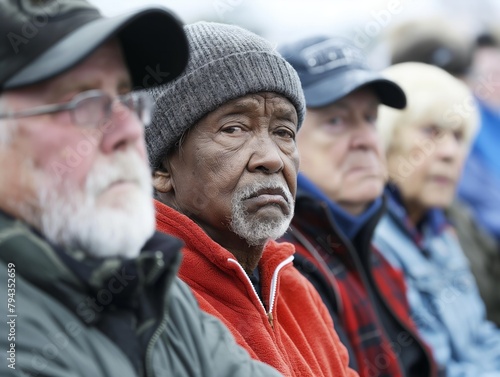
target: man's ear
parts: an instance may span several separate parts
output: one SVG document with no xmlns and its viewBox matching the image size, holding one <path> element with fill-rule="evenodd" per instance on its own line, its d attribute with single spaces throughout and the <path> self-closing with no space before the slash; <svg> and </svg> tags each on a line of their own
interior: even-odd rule
<svg viewBox="0 0 500 377">
<path fill-rule="evenodd" d="M 156 170 L 153 175 L 153 186 L 156 191 L 160 193 L 167 193 L 173 190 L 173 186 L 172 177 L 169 171 L 165 170 Z"/>
</svg>

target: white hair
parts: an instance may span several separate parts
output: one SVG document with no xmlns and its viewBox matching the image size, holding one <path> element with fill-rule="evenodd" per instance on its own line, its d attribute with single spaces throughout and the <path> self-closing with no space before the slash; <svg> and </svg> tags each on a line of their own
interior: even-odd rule
<svg viewBox="0 0 500 377">
<path fill-rule="evenodd" d="M 440 68 L 422 63 L 410 62 L 393 65 L 382 72 L 384 76 L 401 86 L 407 96 L 407 107 L 401 111 L 381 105 L 379 112 L 377 126 L 387 151 L 390 149 L 395 140 L 399 129 L 413 125 L 433 124 L 446 129 L 463 126 L 465 143 L 470 146 L 477 132 L 479 124 L 479 114 L 472 93 L 464 83 Z"/>
</svg>

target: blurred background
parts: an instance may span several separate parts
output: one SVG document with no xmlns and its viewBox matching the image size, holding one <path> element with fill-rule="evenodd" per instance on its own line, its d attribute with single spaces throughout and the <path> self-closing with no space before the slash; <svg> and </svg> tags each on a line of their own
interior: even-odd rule
<svg viewBox="0 0 500 377">
<path fill-rule="evenodd" d="M 369 57 L 374 68 L 383 68 L 389 64 L 395 49 L 399 51 L 413 39 L 425 37 L 440 39 L 440 43 L 455 47 L 459 50 L 468 48 L 477 35 L 487 30 L 496 33 L 497 24 L 500 17 L 500 1 L 496 0 L 183 0 L 91 0 L 107 15 L 113 15 L 152 4 L 164 6 L 172 10 L 186 23 L 207 20 L 240 25 L 261 35 L 277 45 L 308 36 L 320 34 L 344 36 L 354 41 Z M 456 56 L 446 55 L 461 53 L 454 51 L 437 51 L 436 60 L 456 60 Z"/>
<path fill-rule="evenodd" d="M 184 23 L 192 23 L 201 20 L 214 21 L 239 25 L 261 35 L 277 46 L 315 35 L 342 36 L 364 51 L 373 69 L 382 69 L 392 64 L 408 61 L 422 62 L 440 67 L 468 85 L 474 98 L 468 111 L 477 105 L 480 115 L 480 130 L 470 150 L 458 189 L 458 199 L 448 209 L 448 217 L 455 226 L 462 246 L 468 256 L 482 296 L 487 305 L 488 315 L 500 327 L 500 296 L 498 292 L 498 281 L 500 274 L 500 34 L 500 0 L 154 0 L 91 0 L 108 16 L 153 4 L 165 6 L 177 14 Z M 462 103 L 452 110 L 462 115 Z"/>
</svg>

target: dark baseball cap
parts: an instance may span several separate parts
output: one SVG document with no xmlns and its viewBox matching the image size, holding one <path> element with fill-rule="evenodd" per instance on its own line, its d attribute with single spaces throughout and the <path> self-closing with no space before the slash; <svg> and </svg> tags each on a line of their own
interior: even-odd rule
<svg viewBox="0 0 500 377">
<path fill-rule="evenodd" d="M 374 90 L 381 103 L 391 107 L 401 109 L 406 106 L 406 97 L 404 91 L 394 82 L 385 78 L 377 72 L 369 68 L 363 52 L 346 39 L 342 38 L 312 37 L 281 47 L 280 52 L 285 59 L 296 69 L 300 78 L 304 92 L 307 107 L 315 108 L 325 106 L 335 102 L 356 90 L 362 87 L 368 86 Z"/>
<path fill-rule="evenodd" d="M 148 8 L 111 18 L 103 17 L 97 9 L 84 0 L 0 0 L 0 91 L 17 88 L 37 83 L 58 75 L 74 67 L 107 41 L 116 37 L 121 43 L 124 56 L 135 88 L 143 88 L 163 84 L 177 77 L 185 68 L 188 58 L 188 44 L 180 21 L 164 8 Z"/>
</svg>

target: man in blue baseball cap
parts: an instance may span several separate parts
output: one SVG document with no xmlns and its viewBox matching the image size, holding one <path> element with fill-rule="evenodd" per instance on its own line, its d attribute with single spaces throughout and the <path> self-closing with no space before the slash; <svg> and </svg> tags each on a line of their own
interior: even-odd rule
<svg viewBox="0 0 500 377">
<path fill-rule="evenodd" d="M 301 161 L 294 218 L 290 229 L 282 239 L 294 243 L 297 251 L 294 264 L 316 287 L 334 319 L 335 327 L 350 352 L 351 365 L 362 377 L 381 376 L 431 376 L 434 372 L 433 363 L 425 346 L 418 337 L 408 311 L 403 278 L 371 245 L 373 231 L 384 209 L 382 197 L 386 175 L 384 155 L 376 126 L 378 108 L 380 104 L 400 109 L 406 107 L 405 93 L 398 85 L 370 69 L 362 52 L 347 40 L 339 38 L 313 37 L 280 48 L 281 53 L 298 72 L 305 95 L 307 111 L 303 126 L 296 137 Z"/>
<path fill-rule="evenodd" d="M 188 45 L 181 23 L 171 14 L 162 8 L 150 8 L 114 18 L 103 18 L 95 7 L 82 0 L 1 0 L 0 6 L 0 196 L 0 301 L 3 305 L 0 376 L 77 376 L 86 377 L 191 376 L 277 376 L 275 369 L 252 360 L 220 322 L 200 310 L 188 287 L 176 277 L 180 259 L 181 242 L 169 236 L 156 233 L 151 190 L 152 186 L 144 139 L 144 126 L 149 120 L 152 103 L 144 92 L 133 92 L 133 88 L 156 86 L 173 79 L 184 70 L 188 59 Z"/>
</svg>

